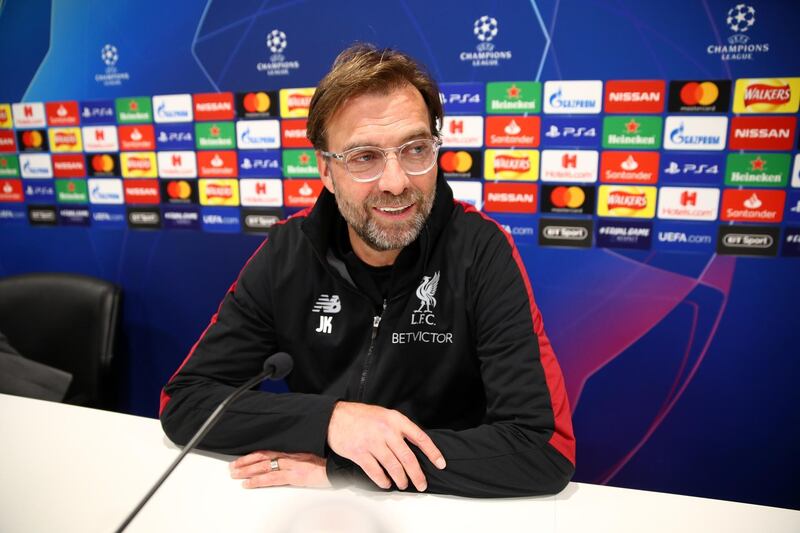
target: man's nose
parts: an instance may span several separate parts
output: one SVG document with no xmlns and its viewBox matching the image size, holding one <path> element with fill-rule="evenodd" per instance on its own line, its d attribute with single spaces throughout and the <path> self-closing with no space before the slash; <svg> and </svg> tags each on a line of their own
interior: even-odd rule
<svg viewBox="0 0 800 533">
<path fill-rule="evenodd" d="M 392 153 L 387 155 L 387 159 L 386 166 L 382 174 L 378 184 L 380 190 L 391 193 L 396 196 L 400 195 L 407 188 L 409 180 L 407 175 L 400 164 L 396 154 Z"/>
</svg>

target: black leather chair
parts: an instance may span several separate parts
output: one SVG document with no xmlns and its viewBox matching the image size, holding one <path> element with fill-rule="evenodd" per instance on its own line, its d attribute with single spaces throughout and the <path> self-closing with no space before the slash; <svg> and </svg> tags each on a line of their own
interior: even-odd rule
<svg viewBox="0 0 800 533">
<path fill-rule="evenodd" d="M 110 370 L 114 354 L 121 292 L 114 284 L 98 279 L 80 275 L 57 273 L 38 273 L 13 276 L 0 279 L 0 329 L 8 338 L 11 345 L 25 357 L 73 373 L 73 378 L 64 401 L 72 404 L 96 407 L 109 407 Z"/>
</svg>

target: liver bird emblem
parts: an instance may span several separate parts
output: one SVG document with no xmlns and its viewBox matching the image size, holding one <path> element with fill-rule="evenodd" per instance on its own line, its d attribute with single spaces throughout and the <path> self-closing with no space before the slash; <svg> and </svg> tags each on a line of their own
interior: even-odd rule
<svg viewBox="0 0 800 533">
<path fill-rule="evenodd" d="M 424 307 L 426 314 L 431 312 L 430 308 L 436 306 L 435 294 L 437 289 L 440 276 L 440 271 L 437 271 L 432 277 L 428 276 L 424 276 L 422 281 L 416 291 L 416 295 L 420 300 L 420 308 L 415 312 L 423 312 Z"/>
</svg>

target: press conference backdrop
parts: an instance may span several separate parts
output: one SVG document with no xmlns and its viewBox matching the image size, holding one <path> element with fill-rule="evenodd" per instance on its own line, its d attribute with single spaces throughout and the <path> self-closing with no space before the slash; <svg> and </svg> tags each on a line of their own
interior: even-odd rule
<svg viewBox="0 0 800 533">
<path fill-rule="evenodd" d="M 576 480 L 800 508 L 798 348 L 800 341 L 800 159 L 796 129 L 800 84 L 798 6 L 793 2 L 710 0 L 661 3 L 597 0 L 471 2 L 457 1 L 187 1 L 130 3 L 9 0 L 0 9 L 0 276 L 41 270 L 79 272 L 111 280 L 123 287 L 126 366 L 120 407 L 132 413 L 155 416 L 159 389 L 183 358 L 270 223 L 312 202 L 321 189 L 304 131 L 308 98 L 340 49 L 357 40 L 400 48 L 421 60 L 441 83 L 446 112 L 440 165 L 459 198 L 478 205 L 510 231 L 523 257 L 566 379 L 578 444 Z"/>
</svg>

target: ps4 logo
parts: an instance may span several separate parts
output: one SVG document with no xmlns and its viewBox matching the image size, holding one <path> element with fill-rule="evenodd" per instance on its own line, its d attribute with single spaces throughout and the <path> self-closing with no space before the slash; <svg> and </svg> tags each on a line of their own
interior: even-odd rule
<svg viewBox="0 0 800 533">
<path fill-rule="evenodd" d="M 671 161 L 668 167 L 663 169 L 664 173 L 671 175 L 682 174 L 690 174 L 715 175 L 719 174 L 719 165 L 716 164 L 712 165 L 707 164 L 685 163 L 682 165 L 677 164 L 675 161 Z"/>
<path fill-rule="evenodd" d="M 478 93 L 453 93 L 446 95 L 440 92 L 440 98 L 443 104 L 465 104 L 470 103 L 481 104 L 481 95 Z"/>
<path fill-rule="evenodd" d="M 596 128 L 592 127 L 576 127 L 566 126 L 560 129 L 556 124 L 551 124 L 548 130 L 543 134 L 547 137 L 553 139 L 561 137 L 586 138 L 592 138 L 597 137 Z"/>
</svg>

